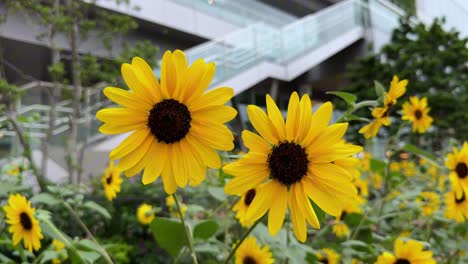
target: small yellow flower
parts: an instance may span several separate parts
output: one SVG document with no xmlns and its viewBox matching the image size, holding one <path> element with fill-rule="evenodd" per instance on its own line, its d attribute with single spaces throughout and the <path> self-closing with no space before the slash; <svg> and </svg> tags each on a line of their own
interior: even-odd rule
<svg viewBox="0 0 468 264">
<path fill-rule="evenodd" d="M 174 197 L 171 195 L 166 197 L 166 205 L 171 213 L 172 216 L 175 217 L 180 217 L 176 205 Z M 182 216 L 185 216 L 185 214 L 188 208 L 185 204 L 180 202 L 179 204 L 182 214 Z"/>
<path fill-rule="evenodd" d="M 7 171 L 7 175 L 8 174 L 12 176 L 18 176 L 18 175 L 20 172 L 20 167 L 16 165 L 15 165 Z"/>
<path fill-rule="evenodd" d="M 321 251 L 321 252 L 316 253 L 316 256 L 319 262 L 323 263 L 334 264 L 338 264 L 340 259 L 340 255 L 334 250 L 329 248 L 323 248 Z"/>
<path fill-rule="evenodd" d="M 360 155 L 362 154 L 361 165 L 362 170 L 365 171 L 369 171 L 370 169 L 370 162 L 372 158 L 372 157 L 371 153 L 367 152 L 361 152 Z"/>
<path fill-rule="evenodd" d="M 400 165 L 400 163 L 396 162 L 391 162 L 390 165 L 390 170 L 393 172 L 399 172 L 401 168 Z"/>
<path fill-rule="evenodd" d="M 394 75 L 392 80 L 391 82 L 389 91 L 385 95 L 384 102 L 384 106 L 387 107 L 391 107 L 396 104 L 398 98 L 399 98 L 404 95 L 406 91 L 406 87 L 408 84 L 408 80 L 405 79 L 400 81 L 399 80 L 398 76 Z"/>
<path fill-rule="evenodd" d="M 55 251 L 61 251 L 64 247 L 65 249 L 65 244 L 62 242 L 58 240 L 54 239 L 52 242 L 53 248 L 54 246 Z"/>
<path fill-rule="evenodd" d="M 137 217 L 139 221 L 142 225 L 148 225 L 152 222 L 155 217 L 154 210 L 153 212 L 153 208 L 151 205 L 144 203 L 140 205 L 137 210 Z"/>
<path fill-rule="evenodd" d="M 403 113 L 402 120 L 409 120 L 412 124 L 412 128 L 413 132 L 424 133 L 428 130 L 431 125 L 434 119 L 428 115 L 430 109 L 427 105 L 427 99 L 428 98 L 424 97 L 420 100 L 418 97 L 412 96 L 409 102 L 405 102 L 403 105 Z"/>
<path fill-rule="evenodd" d="M 433 215 L 434 212 L 437 211 L 440 205 L 440 200 L 438 194 L 437 194 L 433 192 L 422 192 L 418 198 L 416 200 L 417 204 L 421 207 L 423 216 L 429 216 Z"/>
<path fill-rule="evenodd" d="M 419 164 L 423 166 L 427 164 L 427 160 L 423 158 L 420 158 L 419 160 Z"/>
<path fill-rule="evenodd" d="M 112 161 L 111 161 L 106 169 L 104 176 L 102 179 L 102 183 L 104 187 L 104 191 L 107 199 L 111 202 L 117 195 L 121 190 L 121 186 L 122 180 L 120 176 L 120 171 L 114 166 L 114 162 Z"/>
<path fill-rule="evenodd" d="M 40 240 L 43 239 L 42 231 L 38 221 L 34 216 L 35 209 L 31 207 L 31 202 L 26 199 L 25 197 L 20 194 L 13 194 L 9 196 L 8 204 L 3 207 L 6 214 L 6 223 L 10 225 L 8 230 L 13 236 L 13 244 L 16 245 L 23 239 L 24 246 L 31 252 L 34 250 L 39 250 L 41 246 Z"/>
<path fill-rule="evenodd" d="M 350 232 L 350 231 L 346 223 L 340 221 L 340 222 L 335 223 L 332 228 L 332 232 L 338 237 L 340 237 L 340 238 L 349 236 Z"/>
<path fill-rule="evenodd" d="M 378 190 L 379 189 L 381 188 L 382 184 L 382 176 L 380 174 L 376 173 L 375 173 L 370 176 L 370 181 L 372 182 L 374 189 Z"/>
<path fill-rule="evenodd" d="M 408 238 L 411 234 L 412 233 L 408 230 L 406 230 L 404 231 L 399 234 L 399 238 Z"/>
<path fill-rule="evenodd" d="M 374 137 L 377 135 L 381 127 L 384 123 L 389 125 L 390 120 L 389 117 L 384 116 L 380 116 L 389 112 L 379 108 L 378 110 L 377 108 L 372 111 L 372 115 L 375 119 L 368 124 L 364 126 L 358 131 L 360 134 L 364 134 L 364 136 L 366 139 Z"/>
<path fill-rule="evenodd" d="M 257 243 L 255 237 L 247 237 L 242 243 L 237 250 L 235 254 L 235 264 L 244 264 L 248 263 L 255 264 L 273 264 L 274 260 L 268 246 L 261 247 Z"/>
<path fill-rule="evenodd" d="M 236 213 L 236 217 L 239 221 L 241 225 L 245 227 L 249 226 L 254 222 L 248 220 L 246 217 L 247 210 L 255 197 L 256 193 L 256 189 L 254 188 L 253 188 L 244 193 L 239 200 L 234 206 L 232 210 L 238 213 Z"/>
<path fill-rule="evenodd" d="M 388 252 L 385 252 L 379 256 L 375 264 L 412 264 L 436 264 L 436 263 L 432 256 L 433 253 L 430 251 L 423 251 L 424 244 L 418 241 L 412 240 L 407 240 L 405 243 L 403 239 L 398 238 L 395 243 L 395 255 Z"/>
<path fill-rule="evenodd" d="M 462 189 L 466 192 L 468 192 L 468 142 L 464 142 L 464 143 L 461 149 L 453 148 L 453 152 L 447 155 L 447 159 L 445 163 L 448 168 L 449 168 L 450 172 L 449 176 L 452 186 L 454 186 L 456 192 L 459 193 Z"/>
<path fill-rule="evenodd" d="M 402 160 L 400 164 L 404 174 L 409 177 L 415 176 L 417 172 L 416 164 L 414 162 L 406 160 Z"/>
</svg>

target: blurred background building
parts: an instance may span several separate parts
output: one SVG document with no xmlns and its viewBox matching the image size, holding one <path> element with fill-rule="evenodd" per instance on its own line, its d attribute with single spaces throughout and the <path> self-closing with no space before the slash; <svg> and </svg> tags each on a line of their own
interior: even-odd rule
<svg viewBox="0 0 468 264">
<path fill-rule="evenodd" d="M 210 87 L 229 86 L 235 89 L 236 96 L 231 102 L 239 111 L 239 117 L 232 125 L 238 131 L 247 126 L 245 104 L 263 105 L 265 94 L 270 93 L 281 108 L 285 109 L 291 92 L 308 93 L 317 103 L 331 99 L 325 92 L 337 90 L 348 84 L 345 74 L 346 66 L 357 58 L 371 52 L 376 51 L 390 39 L 392 30 L 397 26 L 399 18 L 409 12 L 415 14 L 417 19 L 429 23 L 433 18 L 446 16 L 448 28 L 455 27 L 463 34 L 468 35 L 468 6 L 466 1 L 458 0 L 393 0 L 260 0 L 133 0 L 128 4 L 119 4 L 113 0 L 100 0 L 91 2 L 96 9 L 103 9 L 133 17 L 138 23 L 138 28 L 123 35 L 117 35 L 112 40 L 112 47 L 110 51 L 98 40 L 99 32 L 91 32 L 86 40 L 79 43 L 79 54 L 91 54 L 103 58 L 115 56 L 123 49 L 123 42 L 127 42 L 130 46 L 140 40 L 148 40 L 159 47 L 161 56 L 165 50 L 183 49 L 191 62 L 200 57 L 217 63 L 216 75 Z M 44 29 L 35 17 L 25 12 L 9 12 L 0 27 L 0 45 L 6 80 L 19 86 L 25 95 L 16 103 L 19 114 L 26 116 L 38 115 L 38 120 L 27 125 L 29 135 L 40 143 L 48 126 L 46 113 L 50 96 L 44 90 L 50 83 L 48 68 L 51 62 L 51 49 L 45 40 L 37 37 Z M 89 133 L 83 169 L 86 177 L 99 174 L 107 161 L 107 153 L 125 137 L 118 136 L 110 137 L 100 135 L 97 129 L 100 123 L 94 119 L 95 111 L 110 104 L 101 93 L 104 84 L 97 84 L 98 88 L 85 94 L 91 102 L 82 120 L 92 119 L 91 129 L 80 128 L 79 133 Z M 69 128 L 70 102 L 65 96 L 58 104 L 58 117 L 54 125 L 53 138 L 50 144 L 48 177 L 59 181 L 65 174 L 65 150 L 63 144 Z M 0 158 L 7 158 L 17 154 L 19 145 L 15 132 L 5 118 L 0 115 Z M 61 48 L 65 55 L 70 45 L 63 36 L 57 35 L 54 40 Z M 0 12 L 6 14 L 6 4 L 0 0 Z M 34 159 L 40 160 L 40 152 L 33 152 Z M 154 73 L 159 76 L 159 68 L 155 64 Z"/>
</svg>

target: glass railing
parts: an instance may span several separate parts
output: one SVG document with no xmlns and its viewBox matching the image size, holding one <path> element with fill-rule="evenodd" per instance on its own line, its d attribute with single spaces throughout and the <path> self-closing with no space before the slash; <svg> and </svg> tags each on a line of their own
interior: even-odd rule
<svg viewBox="0 0 468 264">
<path fill-rule="evenodd" d="M 253 0 L 234 0 L 236 1 L 228 0 L 173 0 L 178 3 L 214 17 L 216 17 L 236 25 L 243 27 L 259 22 L 275 26 L 281 26 L 292 22 L 297 19 L 296 17 L 257 1 Z"/>
<path fill-rule="evenodd" d="M 270 61 L 275 63 L 284 64 L 298 56 L 302 56 L 305 52 L 322 46 L 351 30 L 355 29 L 361 26 L 362 5 L 357 0 L 347 0 L 328 8 L 312 14 L 278 29 L 264 23 L 257 23 L 230 34 L 222 38 L 205 43 L 187 51 L 188 60 L 192 62 L 199 58 L 203 58 L 207 61 L 216 62 L 217 69 L 213 84 L 228 79 L 245 70 L 264 61 Z"/>
</svg>

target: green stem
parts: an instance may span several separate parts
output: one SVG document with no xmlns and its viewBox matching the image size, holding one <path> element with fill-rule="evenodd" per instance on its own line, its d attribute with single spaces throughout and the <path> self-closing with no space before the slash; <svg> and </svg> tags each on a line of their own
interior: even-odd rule
<svg viewBox="0 0 468 264">
<path fill-rule="evenodd" d="M 70 249 L 72 253 L 78 257 L 80 259 L 81 263 L 87 263 L 81 256 L 78 252 L 74 245 L 61 233 L 49 219 L 42 219 L 42 222 L 48 226 L 53 233 L 58 237 L 60 241 L 64 243 L 68 249 Z"/>
<path fill-rule="evenodd" d="M 344 113 L 336 122 L 337 123 L 343 122 L 347 117 L 359 109 L 365 107 L 372 106 L 376 106 L 377 104 L 377 102 L 372 100 L 365 100 L 367 101 L 362 101 L 356 104 L 355 104 Z"/>
<path fill-rule="evenodd" d="M 191 233 L 188 227 L 185 223 L 184 217 L 180 206 L 176 196 L 175 194 L 172 194 L 173 198 L 174 198 L 179 215 L 182 223 L 184 227 L 185 234 L 188 246 L 189 246 L 190 254 L 192 258 L 194 264 L 198 264 L 198 262 L 194 248 L 193 242 L 191 237 Z"/>
<path fill-rule="evenodd" d="M 87 227 L 69 204 L 65 202 L 63 202 L 63 203 L 65 207 L 75 219 L 83 230 L 87 235 L 97 246 L 97 248 L 100 253 L 104 258 L 105 262 L 109 264 L 113 264 L 113 262 L 110 256 L 109 256 L 107 252 L 98 242 Z"/>
<path fill-rule="evenodd" d="M 249 235 L 254 229 L 258 224 L 259 223 L 261 222 L 262 218 L 261 218 L 251 226 L 243 236 L 239 242 L 236 245 L 230 253 L 229 255 L 224 262 L 224 264 L 228 264 L 229 262 L 232 258 L 239 247 L 242 243 Z"/>
<path fill-rule="evenodd" d="M 19 243 L 17 247 L 20 255 L 21 261 L 21 263 L 26 263 L 27 260 L 25 255 L 24 253 L 24 249 L 22 245 L 20 244 Z"/>
</svg>

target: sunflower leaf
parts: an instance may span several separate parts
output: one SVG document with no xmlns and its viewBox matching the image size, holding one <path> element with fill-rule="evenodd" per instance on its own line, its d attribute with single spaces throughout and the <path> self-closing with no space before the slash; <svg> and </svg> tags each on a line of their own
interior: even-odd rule
<svg viewBox="0 0 468 264">
<path fill-rule="evenodd" d="M 150 228 L 153 235 L 159 246 L 169 253 L 174 258 L 178 255 L 183 246 L 187 245 L 186 241 L 184 227 L 181 223 L 167 218 L 158 217 L 150 223 Z"/>
<path fill-rule="evenodd" d="M 377 97 L 379 98 L 383 97 L 385 93 L 385 89 L 383 85 L 379 82 L 374 80 L 374 84 Z"/>
<path fill-rule="evenodd" d="M 52 205 L 50 206 L 56 205 L 60 203 L 60 200 L 48 193 L 40 193 L 36 195 L 35 195 L 31 198 L 31 202 L 34 203 L 39 203 L 43 204 Z"/>
<path fill-rule="evenodd" d="M 350 105 L 354 103 L 357 99 L 357 98 L 354 94 L 343 92 L 327 92 L 327 94 L 331 94 L 339 97 L 345 101 L 346 103 Z"/>
<path fill-rule="evenodd" d="M 98 213 L 100 214 L 107 219 L 111 219 L 111 215 L 110 214 L 105 208 L 98 204 L 92 201 L 88 201 L 83 204 L 83 207 L 93 210 Z"/>
<path fill-rule="evenodd" d="M 194 227 L 194 231 L 193 234 L 195 238 L 199 238 L 205 240 L 209 238 L 215 234 L 219 227 L 218 223 L 212 220 L 208 220 L 198 224 Z"/>
</svg>

